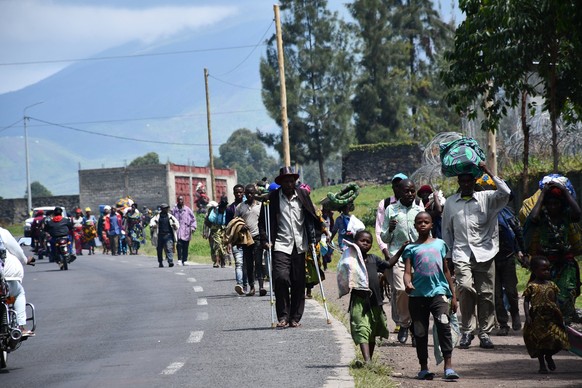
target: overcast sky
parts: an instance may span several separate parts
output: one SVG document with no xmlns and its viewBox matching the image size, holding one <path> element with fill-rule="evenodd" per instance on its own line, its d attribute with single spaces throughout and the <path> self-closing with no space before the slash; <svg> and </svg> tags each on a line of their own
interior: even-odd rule
<svg viewBox="0 0 582 388">
<path fill-rule="evenodd" d="M 108 1 L 80 0 L 0 0 L 0 93 L 16 90 L 43 79 L 67 66 L 71 62 L 24 64 L 15 64 L 21 62 L 34 62 L 91 57 L 105 50 L 136 40 L 152 43 L 161 38 L 167 38 L 185 29 L 197 30 L 228 20 L 232 21 L 250 17 L 255 13 L 248 11 L 262 4 L 263 0 L 199 0 L 195 1 L 173 0 Z M 272 3 L 264 2 L 261 8 L 272 17 Z"/>
</svg>

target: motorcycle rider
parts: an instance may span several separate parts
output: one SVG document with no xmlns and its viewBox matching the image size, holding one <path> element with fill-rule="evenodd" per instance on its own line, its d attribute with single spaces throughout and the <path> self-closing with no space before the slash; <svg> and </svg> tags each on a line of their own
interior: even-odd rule
<svg viewBox="0 0 582 388">
<path fill-rule="evenodd" d="M 22 283 L 24 272 L 23 266 L 34 261 L 33 257 L 27 257 L 18 243 L 9 231 L 0 226 L 0 251 L 3 251 L 0 256 L 5 257 L 4 262 L 3 275 L 6 281 L 10 295 L 15 297 L 14 308 L 16 312 L 18 324 L 23 336 L 35 336 L 34 332 L 26 329 L 26 298 L 24 289 Z"/>
<path fill-rule="evenodd" d="M 51 254 L 61 267 L 63 265 L 58 258 L 59 257 L 57 253 L 56 244 L 57 239 L 61 237 L 66 237 L 69 241 L 69 251 L 70 253 L 71 241 L 71 234 L 73 229 L 73 225 L 70 219 L 62 216 L 63 209 L 59 207 L 55 207 L 52 218 L 46 220 L 45 231 L 50 235 L 51 249 Z M 69 262 L 75 261 L 76 256 L 71 253 Z"/>
</svg>

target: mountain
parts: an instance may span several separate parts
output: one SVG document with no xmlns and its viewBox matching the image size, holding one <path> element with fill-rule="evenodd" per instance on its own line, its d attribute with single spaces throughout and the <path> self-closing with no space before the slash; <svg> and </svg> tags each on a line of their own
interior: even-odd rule
<svg viewBox="0 0 582 388">
<path fill-rule="evenodd" d="M 264 45 L 249 47 L 259 42 L 271 20 L 253 20 L 242 23 L 229 22 L 204 30 L 184 32 L 178 35 L 151 43 L 134 42 L 99 53 L 95 58 L 124 56 L 116 59 L 80 61 L 37 83 L 16 91 L 0 95 L 0 164 L 5 172 L 0 179 L 0 196 L 5 198 L 22 197 L 26 191 L 23 123 L 1 130 L 25 116 L 22 109 L 38 102 L 44 102 L 27 110 L 26 115 L 31 117 L 28 123 L 31 181 L 39 181 L 55 195 L 78 193 L 78 169 L 122 166 L 137 157 L 153 151 L 159 153 L 161 162 L 202 165 L 208 164 L 208 139 L 205 89 L 203 68 L 208 68 L 210 75 L 209 81 L 212 136 L 214 155 L 218 155 L 218 145 L 225 142 L 233 131 L 242 127 L 272 132 L 278 130 L 263 106 L 260 93 L 259 60 L 264 52 Z M 123 137 L 176 144 L 157 144 L 123 139 Z M 262 41 L 274 32 L 273 26 Z"/>
</svg>

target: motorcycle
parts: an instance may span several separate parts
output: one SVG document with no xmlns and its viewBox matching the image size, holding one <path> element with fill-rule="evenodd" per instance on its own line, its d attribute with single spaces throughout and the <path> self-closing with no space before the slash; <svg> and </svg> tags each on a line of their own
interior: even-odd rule
<svg viewBox="0 0 582 388">
<path fill-rule="evenodd" d="M 67 236 L 62 236 L 54 239 L 50 238 L 47 238 L 46 245 L 46 250 L 39 254 L 39 259 L 41 254 L 44 255 L 48 255 L 50 262 L 55 262 L 59 265 L 60 269 L 65 271 L 69 269 L 69 264 L 73 262 L 77 257 L 71 251 L 71 242 Z M 52 244 L 55 244 L 55 248 L 53 252 Z"/>
<path fill-rule="evenodd" d="M 2 272 L 0 270 L 0 369 L 7 368 L 7 357 L 8 353 L 15 351 L 21 346 L 22 342 L 28 339 L 28 336 L 23 336 L 17 321 L 17 316 L 14 307 L 15 297 L 9 294 L 8 287 Z M 26 303 L 27 313 L 27 321 L 32 321 L 32 331 L 36 331 L 35 308 L 31 303 Z"/>
</svg>

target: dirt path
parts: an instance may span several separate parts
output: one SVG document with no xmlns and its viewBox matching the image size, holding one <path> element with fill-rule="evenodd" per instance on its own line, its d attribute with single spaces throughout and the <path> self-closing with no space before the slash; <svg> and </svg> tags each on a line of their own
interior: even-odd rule
<svg viewBox="0 0 582 388">
<path fill-rule="evenodd" d="M 391 366 L 398 377 L 393 377 L 394 382 L 401 387 L 477 387 L 481 388 L 504 387 L 582 387 L 582 358 L 565 351 L 561 352 L 554 356 L 557 370 L 547 375 L 538 375 L 538 361 L 529 357 L 525 348 L 521 332 L 510 331 L 510 335 L 506 337 L 492 336 L 492 340 L 495 345 L 495 349 L 487 350 L 479 348 L 479 342 L 476 338 L 469 349 L 455 349 L 453 353 L 453 366 L 462 378 L 454 382 L 447 382 L 442 379 L 443 373 L 442 364 L 436 366 L 433 355 L 432 335 L 429 340 L 429 367 L 436 375 L 434 381 L 420 381 L 414 379 L 419 370 L 416 351 L 411 345 L 409 337 L 408 343 L 403 345 L 398 342 L 395 334 L 378 346 L 376 353 L 380 362 Z M 342 311 L 347 313 L 349 296 L 338 299 L 337 285 L 334 272 L 326 271 L 327 279 L 324 284 L 327 301 L 335 305 Z M 384 307 L 386 314 L 390 318 L 390 307 L 388 303 Z M 395 325 L 389 318 L 388 326 L 392 332 Z M 319 293 L 318 286 L 313 292 Z"/>
</svg>

